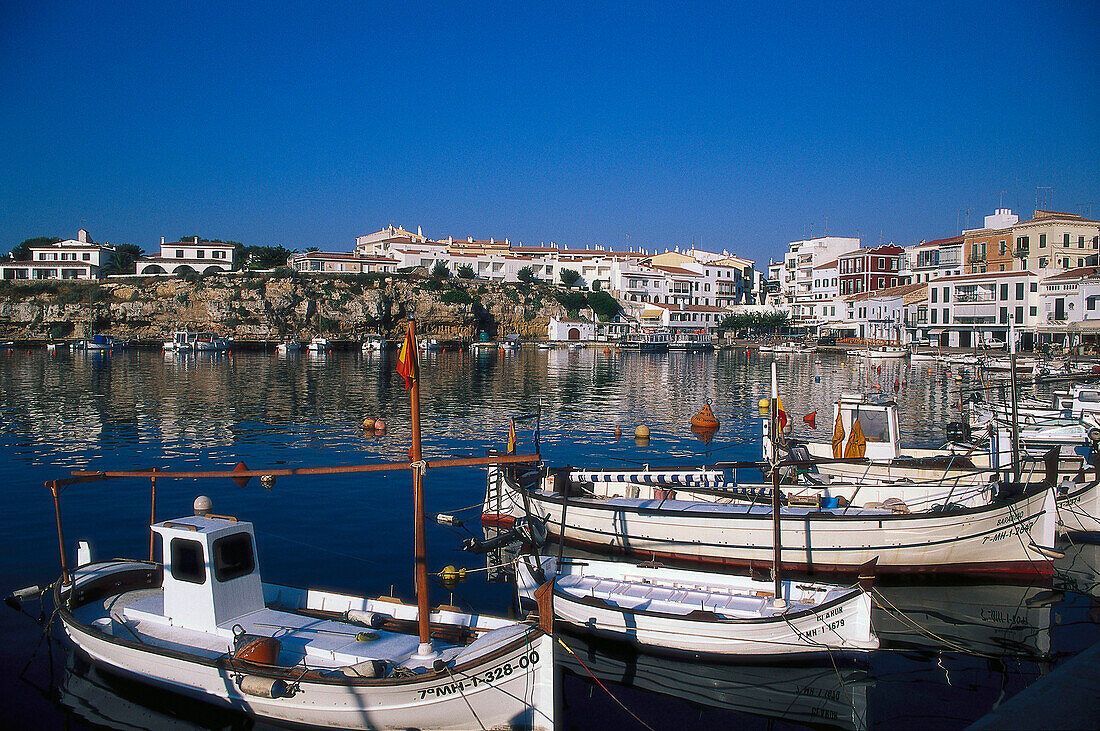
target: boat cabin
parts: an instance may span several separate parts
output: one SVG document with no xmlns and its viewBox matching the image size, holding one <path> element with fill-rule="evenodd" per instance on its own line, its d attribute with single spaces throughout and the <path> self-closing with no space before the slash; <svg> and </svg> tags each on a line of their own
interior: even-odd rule
<svg viewBox="0 0 1100 731">
<path fill-rule="evenodd" d="M 218 516 L 193 516 L 157 523 L 151 529 L 161 537 L 164 568 L 163 577 L 163 616 L 176 626 L 204 632 L 213 632 L 242 616 L 265 608 L 252 524 Z"/>
<path fill-rule="evenodd" d="M 1053 406 L 1056 410 L 1069 411 L 1072 416 L 1078 417 L 1084 414 L 1100 413 L 1100 386 L 1094 385 L 1075 384 L 1067 391 L 1056 391 L 1053 396 Z"/>
<path fill-rule="evenodd" d="M 843 444 L 845 449 L 851 438 L 857 419 L 865 441 L 865 452 L 862 456 L 873 461 L 894 459 L 900 455 L 900 433 L 896 403 L 891 397 L 862 394 L 842 394 L 840 398 L 834 405 L 832 426 L 834 430 L 839 417 L 843 431 Z"/>
</svg>

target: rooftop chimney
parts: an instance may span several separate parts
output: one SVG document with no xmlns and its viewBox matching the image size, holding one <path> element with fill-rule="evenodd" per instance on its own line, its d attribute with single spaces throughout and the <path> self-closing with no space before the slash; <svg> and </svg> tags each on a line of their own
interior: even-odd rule
<svg viewBox="0 0 1100 731">
<path fill-rule="evenodd" d="M 81 243 L 88 243 L 88 232 L 83 228 L 78 231 L 78 241 Z"/>
</svg>

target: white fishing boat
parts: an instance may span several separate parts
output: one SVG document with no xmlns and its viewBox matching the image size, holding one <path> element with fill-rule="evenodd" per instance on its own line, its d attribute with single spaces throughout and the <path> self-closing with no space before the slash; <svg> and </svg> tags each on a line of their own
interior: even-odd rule
<svg viewBox="0 0 1100 731">
<path fill-rule="evenodd" d="M 709 491 L 714 471 L 686 470 L 679 473 L 618 470 L 606 480 L 587 481 L 600 472 L 568 468 L 526 472 L 490 466 L 482 520 L 490 525 L 506 525 L 529 512 L 548 521 L 549 536 L 589 550 L 634 556 L 646 560 L 679 560 L 698 564 L 757 567 L 770 565 L 773 540 L 773 512 L 766 500 L 730 502 L 692 499 L 692 490 Z M 988 493 L 986 503 L 969 508 L 942 504 L 923 510 L 904 512 L 901 506 L 786 505 L 779 510 L 784 569 L 857 573 L 860 566 L 877 557 L 878 573 L 1013 573 L 1048 576 L 1057 520 L 1053 485 L 1036 485 L 1010 497 L 1017 487 L 1007 486 Z"/>
<path fill-rule="evenodd" d="M 220 336 L 213 333 L 205 332 L 201 332 L 196 334 L 193 344 L 193 347 L 196 352 L 222 352 L 228 350 L 232 347 L 232 339 Z"/>
<path fill-rule="evenodd" d="M 164 341 L 162 349 L 166 352 L 178 352 L 193 351 L 195 341 L 199 333 L 183 330 L 173 332 L 170 338 Z"/>
<path fill-rule="evenodd" d="M 306 350 L 311 353 L 321 354 L 330 352 L 331 348 L 330 342 L 327 338 L 320 336 L 314 336 L 306 346 Z"/>
<path fill-rule="evenodd" d="M 532 624 L 463 613 L 446 606 L 431 612 L 435 646 L 423 654 L 416 632 L 418 608 L 387 597 L 373 599 L 261 583 L 251 523 L 198 514 L 152 525 L 164 546 L 164 566 L 131 560 L 91 561 L 87 548 L 69 583 L 58 582 L 57 611 L 69 639 L 95 661 L 122 675 L 211 703 L 229 706 L 264 719 L 332 728 L 463 728 L 516 725 L 549 729 L 553 727 L 553 648 L 550 638 Z"/>
<path fill-rule="evenodd" d="M 387 349 L 388 344 L 384 336 L 376 333 L 369 333 L 365 335 L 361 348 L 363 352 L 381 352 Z"/>
<path fill-rule="evenodd" d="M 70 346 L 69 342 L 65 341 L 53 341 L 46 344 L 46 351 L 53 353 L 59 350 L 67 350 Z"/>
<path fill-rule="evenodd" d="M 300 352 L 302 348 L 302 344 L 299 340 L 292 338 L 288 338 L 283 340 L 276 345 L 276 352 L 280 354 L 296 353 Z"/>
<path fill-rule="evenodd" d="M 467 613 L 446 604 L 433 610 L 429 606 L 423 481 L 426 468 L 421 449 L 416 355 L 402 363 L 400 373 L 410 379 L 412 442 L 408 463 L 359 466 L 354 471 L 412 470 L 417 603 L 408 605 L 393 597 L 367 598 L 327 591 L 262 583 L 252 524 L 212 513 L 208 498 L 195 500 L 195 514 L 150 525 L 161 546 L 162 562 L 118 559 L 94 562 L 87 542 L 78 546 L 76 570 L 68 571 L 60 499 L 63 486 L 92 480 L 148 477 L 150 471 L 85 471 L 51 482 L 61 555 L 61 577 L 52 587 L 56 612 L 70 640 L 97 663 L 127 677 L 214 704 L 231 707 L 260 718 L 289 724 L 333 728 L 418 728 L 429 729 L 509 728 L 554 729 L 553 639 L 537 623 Z M 242 480 L 302 474 L 299 470 L 237 471 L 222 472 L 156 472 L 158 480 L 235 477 Z M 487 459 L 432 460 L 433 468 L 487 463 Z M 310 469 L 310 475 L 347 473 L 348 467 Z M 415 327 L 410 321 L 406 339 L 415 354 Z M 532 457 L 511 455 L 510 463 L 532 461 Z"/>
<path fill-rule="evenodd" d="M 520 347 L 520 336 L 517 334 L 510 334 L 500 341 L 499 346 L 501 350 L 512 352 L 518 351 Z"/>
<path fill-rule="evenodd" d="M 442 344 L 437 338 L 424 338 L 419 341 L 418 347 L 420 351 L 429 352 L 435 352 L 442 349 Z"/>
<path fill-rule="evenodd" d="M 904 358 L 910 355 L 909 349 L 903 346 L 882 345 L 856 350 L 852 350 L 848 351 L 847 355 L 873 360 L 883 360 Z"/>
<path fill-rule="evenodd" d="M 871 629 L 871 600 L 862 586 L 845 587 L 802 581 L 781 581 L 782 596 L 776 601 L 773 583 L 740 576 L 680 570 L 648 564 L 636 564 L 583 559 L 528 556 L 517 564 L 517 590 L 522 603 L 536 603 L 535 592 L 549 579 L 553 580 L 552 611 L 555 619 L 582 631 L 634 644 L 648 650 L 684 652 L 704 656 L 745 657 L 877 649 L 878 641 Z M 870 575 L 862 585 L 870 586 Z"/>
</svg>

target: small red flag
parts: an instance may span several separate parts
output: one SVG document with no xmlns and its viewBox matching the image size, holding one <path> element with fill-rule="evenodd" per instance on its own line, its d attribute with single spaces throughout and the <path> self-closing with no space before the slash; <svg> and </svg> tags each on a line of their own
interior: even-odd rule
<svg viewBox="0 0 1100 731">
<path fill-rule="evenodd" d="M 807 414 L 803 417 L 803 421 L 810 426 L 811 429 L 816 429 L 816 411 Z"/>
</svg>

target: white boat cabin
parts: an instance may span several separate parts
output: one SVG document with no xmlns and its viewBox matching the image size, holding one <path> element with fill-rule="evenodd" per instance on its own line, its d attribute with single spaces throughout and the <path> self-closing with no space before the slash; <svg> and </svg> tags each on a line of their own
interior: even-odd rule
<svg viewBox="0 0 1100 731">
<path fill-rule="evenodd" d="M 897 404 L 892 398 L 860 394 L 842 394 L 839 400 L 834 405 L 832 425 L 834 430 L 839 415 L 844 433 L 845 446 L 851 438 L 855 421 L 858 420 L 866 445 L 864 457 L 873 461 L 889 460 L 898 457 L 901 452 Z"/>
<path fill-rule="evenodd" d="M 1069 411 L 1072 416 L 1078 417 L 1084 414 L 1093 414 L 1100 413 L 1100 386 L 1075 384 L 1067 391 L 1056 391 L 1053 396 L 1053 407 L 1060 411 Z"/>
<path fill-rule="evenodd" d="M 214 516 L 194 516 L 162 522 L 151 527 L 161 538 L 164 567 L 163 584 L 163 615 L 172 625 L 192 630 L 211 633 L 225 632 L 240 617 L 265 608 L 252 524 Z"/>
</svg>

